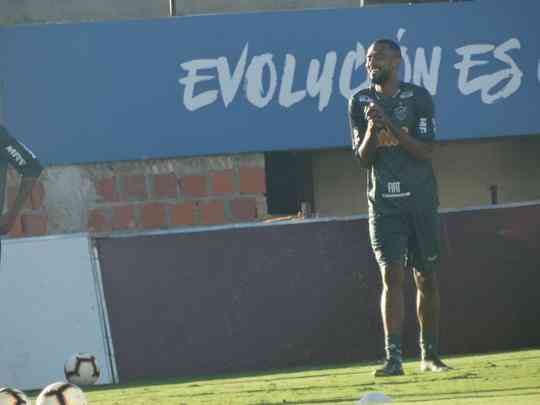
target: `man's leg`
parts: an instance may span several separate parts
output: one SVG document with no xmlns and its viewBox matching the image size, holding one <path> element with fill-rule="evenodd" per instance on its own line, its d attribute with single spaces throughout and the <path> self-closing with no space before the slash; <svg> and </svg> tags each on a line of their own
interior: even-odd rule
<svg viewBox="0 0 540 405">
<path fill-rule="evenodd" d="M 408 246 L 408 264 L 414 268 L 414 278 L 417 289 L 417 315 L 420 327 L 420 345 L 422 357 L 422 371 L 445 371 L 449 369 L 439 358 L 438 346 L 439 342 L 439 328 L 440 298 L 437 274 L 439 270 L 441 257 L 440 246 L 440 230 L 439 217 L 436 207 L 412 213 L 412 221 L 414 231 L 411 235 Z"/>
<path fill-rule="evenodd" d="M 420 342 L 422 361 L 422 371 L 446 371 L 450 369 L 440 360 L 438 348 L 439 338 L 440 295 L 439 292 L 437 276 L 435 272 L 426 272 L 422 273 L 416 270 L 414 272 L 414 278 L 417 289 L 417 313 L 420 329 Z"/>
<path fill-rule="evenodd" d="M 404 316 L 403 282 L 404 280 L 404 269 L 402 264 L 397 263 L 395 264 L 385 265 L 381 266 L 382 285 L 381 300 L 381 312 L 385 337 L 386 364 L 375 372 L 375 376 L 403 375 L 401 340 Z"/>
<path fill-rule="evenodd" d="M 404 270 L 402 264 L 394 264 L 383 267 L 381 270 L 383 285 L 381 295 L 381 311 L 386 342 L 387 358 L 396 357 L 401 361 L 401 348 L 399 343 L 399 352 L 391 352 L 391 347 L 389 350 L 389 339 L 395 337 L 400 340 L 402 332 L 404 316 L 404 303 L 403 292 Z"/>
<path fill-rule="evenodd" d="M 375 370 L 374 376 L 403 375 L 402 362 L 401 337 L 404 315 L 403 287 L 404 275 L 404 268 L 403 264 L 406 251 L 406 244 L 408 236 L 407 224 L 403 215 L 388 215 L 386 216 L 370 217 L 369 222 L 370 239 L 374 254 L 379 266 L 382 282 L 382 286 L 380 306 L 385 337 L 386 362 L 383 367 Z"/>
<path fill-rule="evenodd" d="M 423 358 L 432 351 L 438 352 L 438 346 L 440 299 L 437 278 L 435 273 L 421 273 L 415 270 L 414 273 L 414 278 L 417 289 L 417 296 L 416 307 L 420 330 L 420 341 Z"/>
</svg>

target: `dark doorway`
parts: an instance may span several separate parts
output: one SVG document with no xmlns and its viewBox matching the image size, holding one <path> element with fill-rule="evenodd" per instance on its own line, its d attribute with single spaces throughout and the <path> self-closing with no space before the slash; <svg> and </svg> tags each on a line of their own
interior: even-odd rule
<svg viewBox="0 0 540 405">
<path fill-rule="evenodd" d="M 296 214 L 302 210 L 302 203 L 307 203 L 312 211 L 313 207 L 313 183 L 312 160 L 311 152 L 270 152 L 265 154 L 267 190 L 267 203 L 268 213 L 272 215 L 292 215 Z"/>
</svg>

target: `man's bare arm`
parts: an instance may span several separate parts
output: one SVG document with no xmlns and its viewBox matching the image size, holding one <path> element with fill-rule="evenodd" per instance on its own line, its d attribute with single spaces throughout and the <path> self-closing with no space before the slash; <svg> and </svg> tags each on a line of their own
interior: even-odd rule
<svg viewBox="0 0 540 405">
<path fill-rule="evenodd" d="M 372 165 L 375 158 L 376 151 L 377 145 L 377 132 L 378 130 L 372 120 L 368 120 L 368 126 L 362 141 L 358 147 L 356 154 L 361 163 L 362 167 L 368 168 Z"/>
</svg>

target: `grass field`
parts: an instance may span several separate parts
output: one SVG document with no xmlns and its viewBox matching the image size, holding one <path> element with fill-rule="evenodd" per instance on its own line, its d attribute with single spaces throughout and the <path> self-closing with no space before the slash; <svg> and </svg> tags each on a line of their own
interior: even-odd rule
<svg viewBox="0 0 540 405">
<path fill-rule="evenodd" d="M 495 405 L 506 404 L 519 405 L 540 404 L 540 350 L 528 350 L 509 353 L 448 358 L 448 362 L 455 370 L 441 374 L 427 374 L 418 372 L 419 364 L 416 360 L 405 363 L 405 376 L 377 379 L 372 376 L 373 365 L 357 364 L 342 366 L 273 372 L 236 376 L 224 376 L 217 378 L 167 381 L 128 386 L 97 387 L 86 390 L 90 405 L 176 405 L 208 404 L 231 405 L 257 404 L 261 405 L 304 404 L 354 404 L 367 392 L 379 391 L 391 396 L 394 404 L 451 405 Z"/>
</svg>

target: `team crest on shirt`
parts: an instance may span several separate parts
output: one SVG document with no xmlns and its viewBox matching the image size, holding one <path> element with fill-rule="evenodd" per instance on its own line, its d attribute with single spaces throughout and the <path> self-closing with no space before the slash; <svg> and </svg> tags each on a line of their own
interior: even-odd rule
<svg viewBox="0 0 540 405">
<path fill-rule="evenodd" d="M 407 91 L 405 91 L 400 94 L 399 98 L 402 99 L 411 98 L 413 95 L 413 91 L 411 90 Z"/>
<path fill-rule="evenodd" d="M 407 110 L 406 106 L 400 103 L 395 109 L 394 107 L 393 113 L 394 117 L 398 120 L 401 121 L 405 120 L 405 119 L 407 115 Z"/>
</svg>

